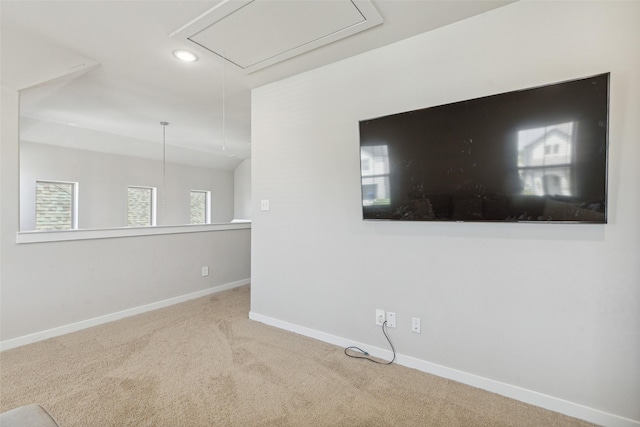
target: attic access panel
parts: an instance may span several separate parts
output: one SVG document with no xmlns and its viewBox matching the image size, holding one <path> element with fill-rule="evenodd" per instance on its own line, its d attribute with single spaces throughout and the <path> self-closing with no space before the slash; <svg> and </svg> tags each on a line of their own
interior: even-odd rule
<svg viewBox="0 0 640 427">
<path fill-rule="evenodd" d="M 303 1 L 231 0 L 223 0 L 213 8 L 171 34 L 185 39 L 225 59 L 245 75 L 365 30 L 381 23 L 383 20 L 369 0 L 307 0 Z"/>
</svg>

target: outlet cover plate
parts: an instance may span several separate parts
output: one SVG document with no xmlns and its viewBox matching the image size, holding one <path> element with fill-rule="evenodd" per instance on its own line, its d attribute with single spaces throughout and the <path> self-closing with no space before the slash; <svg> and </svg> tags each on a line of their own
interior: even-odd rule
<svg viewBox="0 0 640 427">
<path fill-rule="evenodd" d="M 387 326 L 392 328 L 396 328 L 396 313 L 392 312 L 387 312 L 386 315 Z"/>
<path fill-rule="evenodd" d="M 412 332 L 416 333 L 420 333 L 421 331 L 421 322 L 420 318 L 412 318 L 411 328 Z"/>
</svg>

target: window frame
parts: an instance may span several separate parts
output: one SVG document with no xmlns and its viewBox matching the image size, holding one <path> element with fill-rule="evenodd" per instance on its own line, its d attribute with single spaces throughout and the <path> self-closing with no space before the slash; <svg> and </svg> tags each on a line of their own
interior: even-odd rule
<svg viewBox="0 0 640 427">
<path fill-rule="evenodd" d="M 35 182 L 35 223 L 36 231 L 40 232 L 53 231 L 78 230 L 78 215 L 79 211 L 78 207 L 79 191 L 79 183 L 72 181 L 66 181 L 46 179 L 36 179 Z M 71 185 L 71 228 L 57 229 L 38 229 L 38 212 L 37 208 L 38 204 L 38 184 L 41 183 L 56 184 Z"/>
<path fill-rule="evenodd" d="M 137 185 L 127 185 L 127 227 L 153 227 L 157 225 L 157 189 L 156 187 Z M 142 225 L 138 224 L 132 225 L 129 224 L 129 217 L 130 207 L 129 190 L 132 189 L 139 189 L 150 190 L 150 194 L 151 198 L 150 203 L 150 223 L 146 225 Z"/>
<path fill-rule="evenodd" d="M 211 224 L 211 190 L 195 190 L 191 189 L 189 193 L 189 216 L 190 220 L 189 225 L 196 225 Z M 205 223 L 195 223 L 191 222 L 192 215 L 191 214 L 191 195 L 194 193 L 205 193 Z"/>
</svg>

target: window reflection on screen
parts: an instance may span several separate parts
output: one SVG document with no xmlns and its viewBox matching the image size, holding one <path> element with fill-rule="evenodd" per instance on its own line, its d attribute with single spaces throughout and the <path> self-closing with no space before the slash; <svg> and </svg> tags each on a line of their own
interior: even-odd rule
<svg viewBox="0 0 640 427">
<path fill-rule="evenodd" d="M 575 193 L 574 184 L 572 177 L 573 154 L 575 147 L 575 122 L 569 122 L 560 124 L 518 131 L 518 167 L 523 195 L 555 195 L 570 196 Z"/>
<path fill-rule="evenodd" d="M 389 162 L 388 149 L 387 145 L 378 145 L 376 146 L 365 146 L 361 147 L 361 165 L 362 187 L 362 196 L 363 206 L 382 205 L 390 205 L 389 176 Z"/>
</svg>

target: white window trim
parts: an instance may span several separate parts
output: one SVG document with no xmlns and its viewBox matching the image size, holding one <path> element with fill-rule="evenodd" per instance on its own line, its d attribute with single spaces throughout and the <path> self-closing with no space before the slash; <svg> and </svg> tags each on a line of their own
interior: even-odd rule
<svg viewBox="0 0 640 427">
<path fill-rule="evenodd" d="M 46 179 L 36 179 L 35 182 L 37 187 L 37 183 L 42 182 L 42 183 L 65 184 L 71 185 L 73 193 L 72 196 L 71 229 L 69 230 L 78 230 L 78 211 L 79 183 L 72 181 L 66 181 Z M 45 232 L 57 231 L 55 230 L 46 230 Z M 38 231 L 43 233 L 45 230 Z M 58 231 L 67 231 L 65 230 L 57 230 Z"/>
<path fill-rule="evenodd" d="M 210 224 L 212 220 L 211 215 L 211 191 L 207 190 L 198 190 L 192 189 L 191 191 L 190 189 L 190 194 L 193 192 L 205 193 L 205 224 Z"/>
<path fill-rule="evenodd" d="M 150 210 L 151 208 L 150 217 L 150 226 L 157 226 L 157 188 L 155 187 L 136 185 L 127 185 L 127 192 L 129 188 L 143 189 L 147 189 L 151 190 L 151 197 Z M 127 201 L 127 209 L 129 209 L 128 200 Z"/>
</svg>

